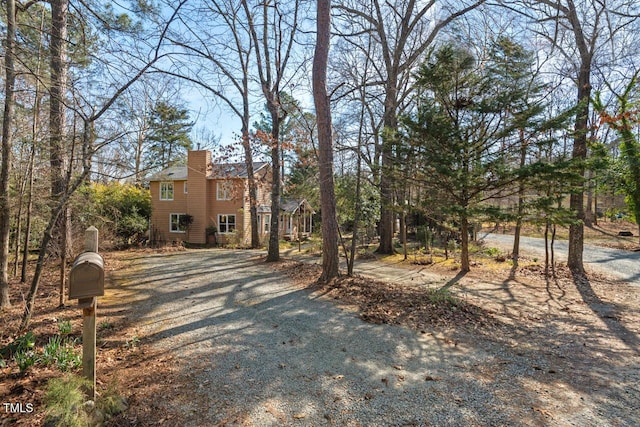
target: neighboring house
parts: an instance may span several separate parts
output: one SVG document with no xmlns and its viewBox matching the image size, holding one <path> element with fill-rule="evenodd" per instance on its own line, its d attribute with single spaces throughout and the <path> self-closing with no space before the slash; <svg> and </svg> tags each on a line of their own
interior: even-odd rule
<svg viewBox="0 0 640 427">
<path fill-rule="evenodd" d="M 229 243 L 246 244 L 250 242 L 250 211 L 248 189 L 248 178 L 245 163 L 213 164 L 209 150 L 188 151 L 187 165 L 167 168 L 150 178 L 150 187 L 152 202 L 152 211 L 150 237 L 152 242 L 164 242 L 183 241 L 196 244 L 210 243 L 209 230 L 216 229 L 216 243 Z M 305 199 L 297 201 L 283 200 L 280 216 L 280 233 L 283 238 L 295 239 L 309 235 L 312 230 L 312 216 L 314 212 Z M 263 239 L 268 234 L 271 217 L 270 200 L 272 170 L 268 163 L 254 163 L 254 173 L 258 188 L 257 202 L 259 232 Z"/>
</svg>

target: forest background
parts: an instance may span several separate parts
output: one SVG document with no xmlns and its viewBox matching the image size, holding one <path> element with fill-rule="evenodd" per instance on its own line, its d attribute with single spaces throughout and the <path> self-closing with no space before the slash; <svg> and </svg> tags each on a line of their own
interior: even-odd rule
<svg viewBox="0 0 640 427">
<path fill-rule="evenodd" d="M 456 240 L 461 246 L 461 270 L 470 270 L 468 243 L 480 223 L 514 222 L 517 236 L 525 222 L 542 226 L 547 232 L 557 225 L 569 227 L 568 265 L 576 275 L 584 274 L 582 259 L 584 229 L 605 215 L 640 220 L 640 156 L 638 145 L 638 19 L 640 6 L 629 0 L 609 2 L 564 0 L 466 1 L 461 2 L 349 0 L 332 2 L 329 51 L 325 95 L 310 89 L 322 77 L 312 65 L 316 40 L 316 2 L 284 1 L 77 2 L 62 0 L 18 2 L 9 0 L 2 5 L 4 101 L 0 198 L 0 304 L 9 306 L 9 275 L 19 275 L 32 286 L 25 302 L 24 327 L 29 323 L 45 261 L 60 260 L 60 290 L 64 290 L 68 264 L 78 250 L 72 238 L 89 225 L 98 225 L 119 246 L 143 241 L 151 208 L 145 180 L 160 169 L 184 162 L 187 149 L 214 149 L 218 161 L 270 161 L 273 167 L 272 211 L 279 211 L 280 196 L 304 197 L 320 209 L 323 231 L 325 259 L 337 258 L 338 227 L 354 236 L 379 236 L 378 253 L 393 253 L 397 236 L 406 242 L 407 229 L 445 245 Z M 329 140 L 323 134 L 311 102 L 325 96 L 330 103 Z M 268 260 L 279 260 L 279 242 L 275 234 L 268 243 Z M 256 185 L 250 181 L 251 216 L 255 225 Z M 26 274 L 29 254 L 39 253 L 33 276 Z M 517 265 L 518 238 L 511 255 Z M 231 135 L 225 123 L 239 123 Z M 338 271 L 333 269 L 322 276 L 328 281 Z M 262 244 L 254 232 L 251 247 Z M 336 226 L 323 228 L 335 216 Z"/>
</svg>

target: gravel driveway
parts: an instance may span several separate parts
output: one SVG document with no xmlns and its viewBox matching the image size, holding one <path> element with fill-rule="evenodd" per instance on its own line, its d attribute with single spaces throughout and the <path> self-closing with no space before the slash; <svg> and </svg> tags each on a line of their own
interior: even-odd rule
<svg viewBox="0 0 640 427">
<path fill-rule="evenodd" d="M 465 341 L 445 331 L 413 331 L 406 328 L 365 323 L 355 313 L 294 284 L 259 260 L 260 252 L 223 250 L 193 250 L 185 252 L 150 255 L 137 259 L 129 288 L 137 294 L 136 307 L 141 336 L 155 347 L 179 357 L 185 374 L 193 383 L 193 396 L 174 397 L 174 403 L 184 410 L 183 425 L 318 426 L 526 426 L 628 426 L 640 424 L 640 398 L 637 347 L 634 365 L 618 377 L 605 371 L 619 360 L 602 356 L 607 367 L 599 366 L 587 374 L 589 387 L 574 387 L 559 381 L 554 374 L 569 362 L 554 357 L 554 348 L 535 348 L 526 342 L 507 347 L 470 334 Z M 171 401 L 171 396 L 158 396 Z"/>
<path fill-rule="evenodd" d="M 583 259 L 584 263 L 594 268 L 629 282 L 640 287 L 640 252 L 634 252 L 617 249 L 603 247 L 589 244 L 584 245 Z M 532 256 L 537 256 L 543 259 L 545 247 L 544 239 L 527 237 L 522 236 L 521 239 L 521 251 Z M 485 235 L 481 233 L 480 237 L 490 246 L 497 246 L 505 250 L 511 251 L 513 243 L 513 236 L 493 233 L 489 233 Z M 567 241 L 559 240 L 554 243 L 556 258 L 562 261 L 566 261 L 568 249 Z"/>
</svg>

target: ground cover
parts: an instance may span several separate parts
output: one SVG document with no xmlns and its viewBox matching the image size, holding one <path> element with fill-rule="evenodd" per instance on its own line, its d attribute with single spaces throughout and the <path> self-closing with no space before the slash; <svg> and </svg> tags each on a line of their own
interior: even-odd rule
<svg viewBox="0 0 640 427">
<path fill-rule="evenodd" d="M 420 334 L 438 337 L 447 347 L 478 347 L 505 355 L 500 363 L 478 366 L 473 375 L 489 378 L 498 375 L 511 358 L 522 358 L 536 375 L 548 377 L 548 383 L 567 390 L 563 393 L 549 389 L 539 391 L 539 401 L 532 408 L 532 425 L 561 425 L 576 408 L 574 400 L 593 395 L 596 401 L 614 401 L 609 407 L 620 407 L 620 411 L 607 414 L 613 425 L 633 425 L 633 401 L 637 404 L 640 391 L 631 384 L 638 375 L 639 358 L 640 306 L 638 288 L 591 271 L 587 280 L 575 281 L 564 265 L 557 266 L 555 277 L 546 277 L 541 264 L 528 259 L 512 278 L 509 263 L 497 260 L 495 254 L 485 253 L 470 272 L 462 278 L 445 262 L 424 266 L 396 259 L 374 262 L 389 268 L 387 277 L 393 276 L 398 268 L 406 270 L 424 269 L 443 278 L 441 285 L 400 284 L 390 280 L 376 280 L 366 276 L 342 277 L 321 287 L 313 281 L 319 273 L 318 266 L 291 259 L 269 266 L 286 275 L 302 290 L 345 307 L 367 322 L 401 326 Z M 186 375 L 180 353 L 165 351 L 154 346 L 139 326 L 132 323 L 140 296 L 126 284 L 128 275 L 135 276 L 138 261 L 150 256 L 164 256 L 156 251 L 145 250 L 105 254 L 110 277 L 118 276 L 118 281 L 109 284 L 107 294 L 99 305 L 98 391 L 103 392 L 114 384 L 127 403 L 127 410 L 110 421 L 110 425 L 179 425 L 186 414 L 178 396 L 193 396 L 194 378 Z M 22 373 L 13 360 L 6 360 L 6 366 L 0 368 L 0 398 L 2 402 L 32 404 L 34 412 L 16 413 L 0 412 L 1 425 L 42 425 L 44 418 L 43 394 L 48 380 L 62 375 L 57 369 L 36 364 Z M 41 348 L 59 329 L 61 321 L 71 324 L 70 338 L 81 335 L 81 311 L 70 302 L 66 307 L 57 307 L 58 298 L 54 275 L 48 275 L 42 283 L 36 312 L 30 328 L 36 338 L 36 348 Z M 19 302 L 27 287 L 13 283 L 11 288 L 14 307 L 3 314 L 0 336 L 0 348 L 21 335 L 16 330 L 21 309 Z M 513 396 L 515 401 L 525 400 L 524 391 L 522 396 Z M 435 375 L 430 381 L 445 381 Z M 231 424 L 241 418 L 226 420 Z"/>
</svg>

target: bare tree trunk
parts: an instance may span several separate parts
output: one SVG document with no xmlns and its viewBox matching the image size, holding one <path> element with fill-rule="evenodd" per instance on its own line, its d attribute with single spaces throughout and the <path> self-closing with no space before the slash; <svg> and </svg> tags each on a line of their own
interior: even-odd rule
<svg viewBox="0 0 640 427">
<path fill-rule="evenodd" d="M 271 218 L 269 242 L 268 249 L 267 262 L 274 262 L 279 261 L 280 257 L 279 248 L 279 239 L 280 195 L 281 181 L 279 164 L 280 160 L 280 151 L 279 153 L 280 144 L 278 140 L 279 134 L 279 118 L 276 104 L 275 108 L 276 112 L 271 114 L 272 120 L 271 160 L 272 164 L 271 206 Z"/>
<path fill-rule="evenodd" d="M 393 148 L 395 141 L 395 133 L 397 130 L 397 119 L 396 115 L 397 103 L 396 99 L 397 93 L 397 82 L 394 82 L 395 75 L 389 75 L 386 91 L 384 121 L 384 129 L 382 139 L 382 151 L 381 155 L 382 165 L 380 179 L 380 198 L 381 204 L 380 225 L 380 243 L 376 252 L 383 254 L 392 254 L 395 252 L 393 247 L 394 213 L 393 207 L 394 203 L 393 192 L 393 165 L 394 161 Z"/>
<path fill-rule="evenodd" d="M 525 187 L 524 180 L 519 180 L 518 185 L 518 199 L 517 214 L 514 238 L 514 242 L 512 251 L 513 269 L 514 274 L 518 266 L 520 242 L 520 238 L 522 226 L 524 210 L 524 205 Z M 524 168 L 526 161 L 527 147 L 523 129 L 519 129 L 520 149 L 520 168 Z"/>
<path fill-rule="evenodd" d="M 31 231 L 33 203 L 34 168 L 35 156 L 35 131 L 34 133 L 34 140 L 32 143 L 28 172 L 29 181 L 28 186 L 28 195 L 26 213 L 26 219 L 24 235 L 24 241 L 22 250 L 21 281 L 22 283 L 26 283 L 27 279 L 27 270 L 29 250 L 29 246 Z M 39 102 L 36 102 L 37 108 L 39 108 Z"/>
<path fill-rule="evenodd" d="M 588 185 L 587 190 L 587 195 L 585 215 L 585 220 L 584 222 L 585 226 L 590 227 L 593 225 L 594 221 L 593 198 L 593 188 L 591 184 L 593 177 L 593 171 L 589 170 L 587 173 L 588 177 L 587 184 Z"/>
<path fill-rule="evenodd" d="M 5 98 L 2 128 L 2 155 L 0 175 L 0 309 L 10 307 L 8 276 L 9 239 L 10 223 L 9 181 L 11 162 L 11 152 L 15 97 L 14 90 L 15 80 L 14 59 L 15 37 L 16 32 L 15 23 L 16 12 L 14 0 L 7 0 L 6 4 L 7 12 L 7 33 L 5 43 Z"/>
<path fill-rule="evenodd" d="M 573 143 L 572 158 L 580 160 L 586 160 L 587 156 L 587 129 L 591 88 L 590 83 L 590 77 L 591 57 L 583 58 L 582 67 L 579 74 L 578 83 L 578 101 L 579 107 L 576 114 L 575 131 L 575 135 Z M 578 223 L 570 225 L 569 230 L 568 255 L 567 265 L 574 274 L 580 275 L 584 275 L 583 256 L 585 211 L 584 210 L 584 185 L 581 184 L 582 188 L 579 192 L 570 194 L 570 209 L 575 213 Z M 584 174 L 584 166 L 580 166 L 580 173 Z"/>
<path fill-rule="evenodd" d="M 51 0 L 51 20 L 50 63 L 51 75 L 49 117 L 49 146 L 52 202 L 55 207 L 66 191 L 65 166 L 65 156 L 64 152 L 65 140 L 66 111 L 64 98 L 66 94 L 67 72 L 67 30 L 68 0 Z M 60 287 L 60 305 L 63 305 L 64 297 L 64 263 L 66 262 L 67 222 L 66 208 L 64 206 L 60 209 L 63 214 L 57 216 L 57 223 L 51 232 L 56 241 L 56 254 L 61 262 L 59 283 Z"/>
<path fill-rule="evenodd" d="M 547 219 L 545 222 L 544 240 L 545 246 L 545 276 L 548 277 L 549 275 L 550 253 L 549 255 L 549 237 L 550 221 Z"/>
<path fill-rule="evenodd" d="M 338 238 L 338 225 L 336 215 L 336 205 L 333 176 L 333 155 L 331 114 L 329 100 L 326 87 L 328 57 L 330 42 L 330 14 L 331 0 L 317 0 L 317 38 L 313 64 L 313 92 L 317 121 L 319 152 L 320 195 L 321 199 L 322 220 L 323 256 L 322 273 L 318 281 L 326 282 L 339 275 Z"/>
<path fill-rule="evenodd" d="M 469 248 L 469 227 L 468 218 L 465 213 L 461 219 L 461 271 L 466 272 L 470 271 Z"/>
<path fill-rule="evenodd" d="M 260 247 L 260 235 L 258 227 L 257 198 L 257 185 L 253 167 L 253 154 L 251 148 L 251 141 L 249 135 L 250 109 L 249 108 L 248 65 L 248 53 L 245 61 L 241 60 L 243 70 L 242 83 L 243 110 L 242 121 L 242 144 L 244 149 L 245 159 L 245 163 L 247 170 L 250 213 L 251 243 L 251 248 L 256 249 Z"/>
<path fill-rule="evenodd" d="M 556 277 L 555 264 L 555 251 L 554 246 L 556 238 L 557 227 L 555 223 L 552 228 L 552 234 L 551 239 L 550 246 L 551 264 L 552 274 L 554 278 Z"/>
<path fill-rule="evenodd" d="M 353 277 L 355 257 L 357 245 L 357 239 L 359 228 L 361 205 L 361 169 L 362 169 L 360 152 L 361 148 L 362 126 L 362 122 L 361 120 L 360 130 L 358 138 L 357 153 L 356 179 L 355 210 L 353 226 L 353 232 L 350 251 L 348 267 L 348 275 Z"/>
<path fill-rule="evenodd" d="M 33 115 L 30 156 L 27 173 L 28 179 L 26 216 L 23 246 L 22 251 L 21 282 L 26 284 L 27 278 L 27 270 L 32 220 L 33 200 L 34 172 L 36 149 L 36 143 L 40 126 L 40 111 L 42 99 L 40 88 L 40 82 L 36 78 L 35 83 L 34 108 Z M 41 39 L 38 48 L 36 74 L 40 75 L 41 64 L 42 48 L 43 44 Z M 44 9 L 41 18 L 40 29 L 40 33 L 44 35 Z"/>
<path fill-rule="evenodd" d="M 15 215 L 14 250 L 14 256 L 12 270 L 12 276 L 16 277 L 17 275 L 19 260 L 21 245 L 22 222 L 24 201 L 25 198 L 29 171 L 28 172 L 28 165 L 23 177 L 15 177 L 20 179 L 20 187 L 18 193 L 17 205 L 18 209 Z M 20 163 L 24 163 L 23 155 L 22 153 Z"/>
</svg>

